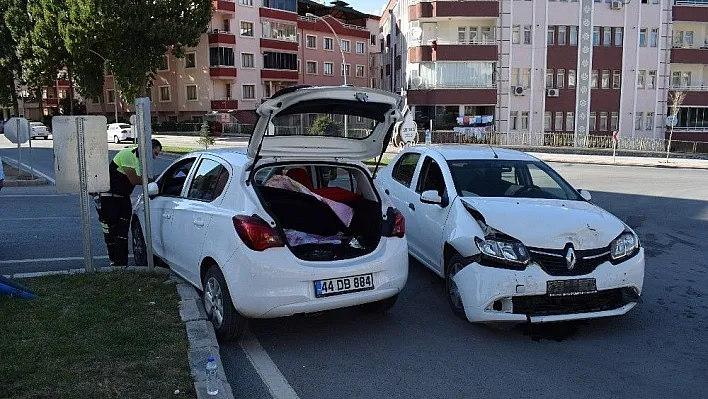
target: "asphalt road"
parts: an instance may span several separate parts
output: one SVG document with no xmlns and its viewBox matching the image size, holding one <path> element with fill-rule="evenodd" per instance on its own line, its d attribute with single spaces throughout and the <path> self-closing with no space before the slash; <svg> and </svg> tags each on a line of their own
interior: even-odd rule
<svg viewBox="0 0 708 399">
<path fill-rule="evenodd" d="M 692 170 L 557 164 L 551 165 L 576 187 L 591 190 L 594 202 L 623 219 L 637 231 L 648 254 L 642 304 L 623 317 L 572 323 L 507 327 L 473 325 L 452 316 L 445 299 L 442 280 L 412 260 L 408 283 L 394 308 L 386 315 L 372 316 L 351 308 L 316 315 L 252 321 L 249 328 L 300 398 L 510 398 L 708 398 L 708 247 L 708 171 Z M 6 188 L 0 191 L 0 271 L 81 267 L 81 261 L 30 261 L 38 258 L 81 257 L 81 247 L 77 196 L 52 196 L 52 186 L 39 188 Z M 221 356 L 236 397 L 269 398 L 268 390 L 237 343 L 221 346 Z M 35 151 L 33 165 L 51 176 L 51 151 Z M 96 223 L 93 229 L 97 250 L 102 249 L 100 231 Z M 156 161 L 156 170 L 167 166 L 169 159 Z M 0 149 L 0 156 L 13 156 L 13 150 Z"/>
</svg>

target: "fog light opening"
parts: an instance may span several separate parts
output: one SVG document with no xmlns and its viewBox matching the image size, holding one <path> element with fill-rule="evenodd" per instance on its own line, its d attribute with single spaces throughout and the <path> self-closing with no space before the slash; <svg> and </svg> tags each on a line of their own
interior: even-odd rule
<svg viewBox="0 0 708 399">
<path fill-rule="evenodd" d="M 493 307 L 492 305 L 493 310 L 497 311 L 501 311 L 503 308 L 502 301 L 500 300 L 496 300 L 495 302 L 494 300 Z"/>
</svg>

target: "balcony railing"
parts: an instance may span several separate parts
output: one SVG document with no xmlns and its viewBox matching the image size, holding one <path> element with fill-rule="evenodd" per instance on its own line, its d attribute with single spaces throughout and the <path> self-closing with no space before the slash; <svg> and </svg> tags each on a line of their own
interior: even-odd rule
<svg viewBox="0 0 708 399">
<path fill-rule="evenodd" d="M 672 85 L 670 86 L 670 90 L 677 91 L 690 91 L 694 92 L 699 91 L 708 91 L 708 84 L 704 85 L 688 86 Z"/>
<path fill-rule="evenodd" d="M 411 0 L 409 4 L 411 5 L 419 3 L 427 3 L 440 1 L 459 2 L 497 2 L 500 0 Z"/>
<path fill-rule="evenodd" d="M 415 79 L 411 79 L 408 84 L 408 90 L 417 90 L 440 89 L 496 89 L 496 84 L 492 83 L 487 84 L 471 83 L 443 83 L 431 82 L 423 80 Z"/>
<path fill-rule="evenodd" d="M 689 6 L 708 6 L 708 1 L 704 0 L 675 0 L 673 5 L 682 6 L 680 5 Z"/>
<path fill-rule="evenodd" d="M 409 42 L 409 47 L 426 46 L 432 45 L 432 41 L 436 41 L 437 46 L 454 45 L 476 46 L 489 45 L 497 45 L 497 40 L 493 38 L 475 40 L 471 41 L 462 41 L 456 40 L 456 41 L 433 39 L 423 39 L 418 39 L 420 40 L 410 39 Z"/>
<path fill-rule="evenodd" d="M 677 42 L 672 44 L 672 48 L 675 49 L 687 49 L 700 50 L 704 50 L 708 49 L 708 43 L 704 43 L 703 45 L 695 44 L 697 43 L 690 44 L 686 44 L 679 42 Z"/>
<path fill-rule="evenodd" d="M 369 30 L 365 27 L 358 26 L 356 25 L 346 24 L 342 23 L 343 27 L 350 29 L 365 31 Z M 315 23 L 319 21 L 319 18 L 317 18 L 306 16 L 299 16 L 298 19 L 303 21 Z"/>
</svg>

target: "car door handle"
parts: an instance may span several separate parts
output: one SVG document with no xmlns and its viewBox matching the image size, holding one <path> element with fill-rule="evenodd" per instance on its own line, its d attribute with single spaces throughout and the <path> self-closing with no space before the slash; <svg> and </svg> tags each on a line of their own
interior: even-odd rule
<svg viewBox="0 0 708 399">
<path fill-rule="evenodd" d="M 413 203 L 409 203 L 408 207 L 412 210 L 415 211 L 415 205 Z"/>
<path fill-rule="evenodd" d="M 166 219 L 170 219 L 171 218 L 171 214 L 169 213 L 163 213 L 163 217 Z"/>
<path fill-rule="evenodd" d="M 195 219 L 193 222 L 195 226 L 199 227 L 203 227 L 204 225 L 204 224 L 203 220 L 199 219 Z"/>
<path fill-rule="evenodd" d="M 389 189 L 385 189 L 384 192 L 388 195 L 390 195 L 390 193 Z"/>
</svg>

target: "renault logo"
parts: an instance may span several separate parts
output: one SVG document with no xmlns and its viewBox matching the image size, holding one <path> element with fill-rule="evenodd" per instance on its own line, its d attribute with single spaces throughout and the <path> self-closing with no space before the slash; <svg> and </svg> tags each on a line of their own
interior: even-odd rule
<svg viewBox="0 0 708 399">
<path fill-rule="evenodd" d="M 576 264 L 577 258 L 574 249 L 571 247 L 569 247 L 566 254 L 565 258 L 568 270 L 573 270 Z"/>
</svg>

